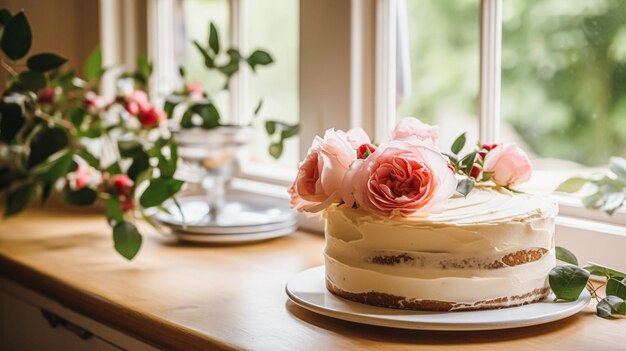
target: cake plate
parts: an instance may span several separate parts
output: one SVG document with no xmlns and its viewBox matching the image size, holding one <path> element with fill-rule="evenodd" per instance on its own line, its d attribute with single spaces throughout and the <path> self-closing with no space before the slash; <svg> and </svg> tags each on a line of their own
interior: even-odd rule
<svg viewBox="0 0 626 351">
<path fill-rule="evenodd" d="M 301 307 L 319 314 L 342 320 L 371 325 L 405 329 L 459 331 L 485 330 L 508 329 L 536 325 L 551 322 L 572 316 L 582 310 L 590 302 L 590 293 L 585 289 L 577 301 L 569 302 L 553 302 L 554 297 L 550 296 L 543 301 L 527 305 L 502 309 L 458 312 L 425 312 L 383 308 L 350 301 L 336 296 L 328 291 L 325 286 L 325 271 L 324 266 L 318 266 L 301 272 L 290 279 L 286 286 L 286 291 L 290 300 Z"/>
<path fill-rule="evenodd" d="M 240 191 L 228 190 L 218 214 L 210 212 L 210 206 L 204 195 L 189 195 L 178 198 L 182 214 L 174 202 L 167 202 L 163 205 L 166 211 L 160 211 L 152 217 L 154 221 L 170 229 L 173 236 L 182 241 L 204 243 L 237 243 L 267 240 L 291 234 L 297 229 L 297 223 L 294 211 L 290 209 L 287 201 Z"/>
</svg>

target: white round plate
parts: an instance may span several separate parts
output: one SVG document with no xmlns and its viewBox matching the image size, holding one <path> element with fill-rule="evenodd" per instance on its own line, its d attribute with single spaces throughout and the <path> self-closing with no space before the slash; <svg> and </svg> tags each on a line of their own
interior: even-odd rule
<svg viewBox="0 0 626 351">
<path fill-rule="evenodd" d="M 281 237 L 288 235 L 296 231 L 297 226 L 295 226 L 268 231 L 253 233 L 225 234 L 195 234 L 176 231 L 172 231 L 172 235 L 180 241 L 211 244 L 233 244 L 259 242 Z"/>
<path fill-rule="evenodd" d="M 552 302 L 553 297 L 549 297 L 544 301 L 517 307 L 493 310 L 470 311 L 460 312 L 426 312 L 402 310 L 377 307 L 354 302 L 335 296 L 325 288 L 325 270 L 323 266 L 319 266 L 300 272 L 289 280 L 286 287 L 287 294 L 294 303 L 306 309 L 319 314 L 343 320 L 365 324 L 403 329 L 460 331 L 475 330 L 489 330 L 515 328 L 547 323 L 571 316 L 582 310 L 590 302 L 590 293 L 585 289 L 577 301 L 569 302 Z"/>
</svg>

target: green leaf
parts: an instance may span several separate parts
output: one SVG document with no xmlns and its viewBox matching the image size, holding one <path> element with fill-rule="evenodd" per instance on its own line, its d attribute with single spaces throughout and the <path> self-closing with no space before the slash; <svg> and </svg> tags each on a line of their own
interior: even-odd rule
<svg viewBox="0 0 626 351">
<path fill-rule="evenodd" d="M 463 196 L 467 196 L 473 189 L 475 184 L 474 185 L 474 181 L 468 178 L 462 178 L 464 179 L 460 179 L 457 183 L 456 191 L 463 195 Z"/>
<path fill-rule="evenodd" d="M 6 25 L 0 42 L 0 46 L 6 55 L 8 57 L 13 60 L 18 60 L 25 56 L 31 48 L 32 40 L 32 34 L 30 26 L 26 17 L 23 11 L 21 11 L 11 18 Z"/>
<path fill-rule="evenodd" d="M 96 47 L 89 56 L 86 61 L 84 67 L 84 73 L 86 80 L 92 83 L 96 82 L 100 79 L 104 72 L 104 69 L 102 63 L 102 53 L 100 47 Z"/>
<path fill-rule="evenodd" d="M 247 58 L 247 62 L 253 71 L 255 71 L 256 66 L 259 65 L 267 65 L 272 64 L 273 60 L 270 54 L 262 50 L 256 50 Z"/>
<path fill-rule="evenodd" d="M 589 264 L 583 268 L 588 271 L 590 274 L 595 276 L 610 277 L 617 279 L 622 279 L 626 278 L 626 273 L 612 269 L 602 265 L 593 262 L 589 262 Z"/>
<path fill-rule="evenodd" d="M 601 192 L 596 192 L 596 193 L 583 197 L 582 201 L 585 207 L 588 208 L 595 209 L 599 208 L 604 204 L 605 200 L 605 194 Z"/>
<path fill-rule="evenodd" d="M 24 88 L 34 92 L 38 92 L 42 89 L 46 87 L 47 83 L 47 79 L 43 73 L 38 71 L 26 71 L 18 74 L 18 81 L 20 85 Z"/>
<path fill-rule="evenodd" d="M 66 174 L 72 162 L 73 153 L 71 149 L 67 148 L 56 152 L 48 157 L 47 160 L 33 167 L 30 171 L 34 176 L 36 176 L 45 181 L 52 182 Z"/>
<path fill-rule="evenodd" d="M 549 283 L 552 290 L 558 299 L 568 301 L 573 301 L 577 300 L 587 283 L 590 275 L 589 272 L 579 267 L 568 264 L 566 265 L 560 265 L 553 268 L 549 274 Z"/>
<path fill-rule="evenodd" d="M 206 49 L 201 46 L 198 42 L 194 40 L 193 43 L 198 50 L 200 52 L 204 59 L 204 63 L 207 68 L 211 68 L 215 67 L 213 58 L 210 56 Z"/>
<path fill-rule="evenodd" d="M 71 205 L 80 206 L 87 206 L 92 204 L 96 202 L 97 198 L 97 192 L 93 189 L 86 187 L 77 190 L 71 191 L 73 190 L 67 190 L 64 198 L 65 202 Z"/>
<path fill-rule="evenodd" d="M 193 112 L 201 117 L 203 121 L 202 128 L 207 129 L 211 129 L 219 126 L 220 115 L 216 108 L 211 102 L 207 104 L 198 104 L 194 105 L 190 108 Z"/>
<path fill-rule="evenodd" d="M 618 157 L 611 157 L 610 161 L 609 168 L 617 177 L 620 180 L 625 183 L 626 183 L 626 159 Z"/>
<path fill-rule="evenodd" d="M 128 260 L 134 259 L 140 248 L 142 243 L 142 237 L 134 224 L 124 221 L 123 221 L 116 224 L 113 228 L 113 233 L 114 247 L 117 252 Z"/>
<path fill-rule="evenodd" d="M 183 78 L 185 78 L 186 74 L 185 68 L 183 66 L 179 66 L 179 75 Z"/>
<path fill-rule="evenodd" d="M 561 261 L 574 265 L 578 266 L 578 261 L 575 255 L 570 251 L 562 247 L 558 246 L 556 246 L 556 258 Z"/>
<path fill-rule="evenodd" d="M 557 188 L 556 191 L 568 193 L 574 193 L 580 190 L 588 181 L 588 179 L 580 177 L 574 177 L 569 179 L 568 179 L 560 184 Z"/>
<path fill-rule="evenodd" d="M 86 115 L 86 111 L 82 108 L 76 108 L 70 112 L 70 119 L 73 125 L 78 129 L 81 127 L 83 122 Z"/>
<path fill-rule="evenodd" d="M 79 156 L 84 160 L 91 166 L 95 168 L 99 168 L 100 166 L 100 162 L 98 159 L 85 149 L 83 148 L 84 149 L 80 149 L 75 153 Z"/>
<path fill-rule="evenodd" d="M 626 304 L 623 299 L 615 296 L 607 296 L 597 304 L 597 316 L 604 318 L 610 318 L 614 316 L 626 314 Z"/>
<path fill-rule="evenodd" d="M 4 9 L 0 9 L 0 25 L 6 25 L 12 17 L 12 16 L 11 12 L 7 9 L 3 8 Z"/>
<path fill-rule="evenodd" d="M 265 124 L 265 128 L 269 136 L 273 135 L 276 131 L 276 122 L 274 121 L 266 121 Z"/>
<path fill-rule="evenodd" d="M 119 199 L 115 196 L 113 196 L 107 200 L 106 209 L 107 220 L 112 227 L 119 223 L 124 221 L 123 213 Z"/>
<path fill-rule="evenodd" d="M 451 150 L 453 154 L 458 155 L 458 153 L 462 150 L 465 145 L 466 141 L 466 133 L 463 133 L 454 141 L 451 147 Z"/>
<path fill-rule="evenodd" d="M 152 74 L 153 68 L 152 64 L 149 62 L 147 56 L 146 56 L 142 54 L 138 56 L 137 61 L 137 68 L 140 74 L 147 80 L 150 76 Z"/>
<path fill-rule="evenodd" d="M 623 299 L 626 299 L 626 278 L 620 280 L 615 278 L 611 278 L 607 280 L 606 290 L 606 294 L 607 296 L 611 295 L 616 296 Z"/>
<path fill-rule="evenodd" d="M 117 174 L 121 174 L 123 173 L 120 165 L 119 162 L 113 162 L 107 167 L 106 167 L 105 171 L 113 175 Z"/>
<path fill-rule="evenodd" d="M 260 99 L 258 103 L 253 112 L 254 116 L 257 116 L 259 113 L 263 105 L 263 99 Z"/>
<path fill-rule="evenodd" d="M 219 53 L 220 49 L 218 33 L 216 28 L 214 24 L 210 23 L 209 44 L 209 46 L 216 55 Z"/>
<path fill-rule="evenodd" d="M 26 120 L 25 119 L 22 112 L 22 108 L 20 105 L 13 103 L 2 103 L 0 106 L 0 139 L 7 143 L 11 143 L 19 131 L 24 125 Z"/>
<path fill-rule="evenodd" d="M 14 189 L 9 192 L 6 198 L 6 202 L 4 214 L 6 218 L 14 215 L 24 210 L 28 203 L 32 195 L 33 189 L 33 185 L 29 183 L 21 185 Z"/>
<path fill-rule="evenodd" d="M 56 128 L 45 128 L 34 136 L 30 146 L 30 153 L 28 161 L 28 167 L 31 168 L 44 161 L 53 154 L 65 148 L 69 145 L 69 139 L 64 129 L 54 127 Z"/>
<path fill-rule="evenodd" d="M 279 159 L 283 152 L 283 147 L 282 139 L 281 141 L 274 143 L 270 144 L 269 149 L 269 154 L 275 159 Z"/>
<path fill-rule="evenodd" d="M 476 156 L 476 152 L 472 152 L 467 155 L 461 159 L 460 163 L 465 169 L 467 174 L 469 175 L 473 167 L 475 160 Z"/>
<path fill-rule="evenodd" d="M 44 72 L 58 68 L 66 62 L 67 62 L 67 59 L 55 54 L 51 53 L 41 53 L 31 56 L 27 61 L 27 65 L 30 70 Z"/>
<path fill-rule="evenodd" d="M 177 144 L 173 142 L 169 144 L 170 152 L 170 158 L 166 159 L 164 155 L 160 154 L 158 157 L 159 161 L 158 163 L 158 167 L 160 171 L 160 177 L 172 178 L 175 173 L 177 166 L 178 155 L 177 148 Z"/>
<path fill-rule="evenodd" d="M 118 143 L 118 149 L 120 153 L 120 156 L 126 158 L 130 157 L 134 157 L 138 155 L 143 152 L 143 148 L 142 144 L 138 141 L 134 140 L 119 140 Z"/>
<path fill-rule="evenodd" d="M 298 134 L 299 130 L 299 124 L 294 124 L 296 125 L 289 126 L 285 126 L 281 133 L 281 139 L 285 140 L 294 136 Z"/>
<path fill-rule="evenodd" d="M 140 198 L 140 204 L 145 208 L 161 205 L 165 201 L 177 193 L 185 182 L 172 178 L 158 178 L 156 179 L 152 179 L 146 189 L 142 194 Z"/>
<path fill-rule="evenodd" d="M 149 155 L 142 150 L 133 157 L 133 161 L 127 172 L 128 176 L 135 182 L 144 172 L 148 170 L 150 166 L 149 161 Z"/>
<path fill-rule="evenodd" d="M 618 209 L 623 205 L 626 198 L 626 194 L 623 192 L 614 192 L 616 193 L 611 193 L 606 196 L 606 200 L 602 206 L 602 210 L 604 210 L 607 214 L 612 215 Z"/>
<path fill-rule="evenodd" d="M 236 73 L 239 69 L 239 62 L 241 58 L 240 54 L 237 50 L 233 49 L 229 49 L 228 51 L 228 55 L 230 56 L 229 62 L 223 66 L 219 67 L 218 68 L 220 72 L 221 72 L 229 78 Z"/>
<path fill-rule="evenodd" d="M 173 114 L 175 107 L 181 102 L 177 101 L 166 100 L 164 104 L 164 111 L 167 115 L 168 120 L 169 119 L 173 117 Z"/>
</svg>

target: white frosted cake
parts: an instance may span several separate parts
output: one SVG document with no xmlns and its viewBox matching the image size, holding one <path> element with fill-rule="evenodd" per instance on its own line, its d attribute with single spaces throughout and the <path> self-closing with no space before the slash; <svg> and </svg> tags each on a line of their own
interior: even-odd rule
<svg viewBox="0 0 626 351">
<path fill-rule="evenodd" d="M 544 299 L 549 292 L 547 275 L 555 264 L 554 237 L 554 222 L 558 209 L 557 204 L 543 197 L 487 188 L 474 189 L 467 197 L 457 196 L 450 199 L 443 212 L 426 216 L 387 218 L 341 204 L 326 208 L 326 241 L 325 258 L 327 287 L 333 293 L 346 299 L 377 306 L 406 309 L 440 311 L 491 309 L 521 305 Z"/>
</svg>

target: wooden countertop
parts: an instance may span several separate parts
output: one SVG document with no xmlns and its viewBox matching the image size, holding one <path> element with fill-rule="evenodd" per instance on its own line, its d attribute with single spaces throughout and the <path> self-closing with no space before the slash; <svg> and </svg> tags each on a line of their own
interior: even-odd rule
<svg viewBox="0 0 626 351">
<path fill-rule="evenodd" d="M 110 231 L 103 216 L 89 213 L 43 211 L 36 209 L 14 218 L 0 221 L 0 274 L 43 294 L 82 314 L 160 347 L 177 350 L 235 349 L 274 350 L 336 350 L 341 349 L 410 350 L 419 345 L 421 350 L 477 350 L 594 349 L 613 350 L 626 348 L 626 320 L 605 320 L 595 316 L 595 303 L 581 313 L 564 320 L 540 326 L 488 332 L 443 332 L 409 331 L 360 325 L 320 316 L 302 309 L 289 302 L 284 291 L 285 282 L 300 270 L 322 264 L 323 238 L 317 235 L 300 232 L 285 238 L 253 245 L 209 247 L 176 244 L 149 229 L 145 229 L 144 245 L 134 262 L 127 262 L 113 251 Z"/>
</svg>

